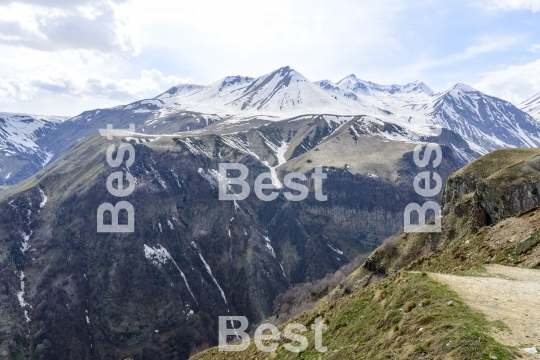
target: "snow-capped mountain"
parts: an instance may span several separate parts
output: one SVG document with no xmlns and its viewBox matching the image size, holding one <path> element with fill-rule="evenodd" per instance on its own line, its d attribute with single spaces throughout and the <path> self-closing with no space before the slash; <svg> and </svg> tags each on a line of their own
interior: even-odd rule
<svg viewBox="0 0 540 360">
<path fill-rule="evenodd" d="M 66 117 L 54 116 L 39 116 L 22 114 L 0 113 L 0 184 L 11 183 L 15 183 L 30 175 L 44 166 L 51 160 L 53 154 L 36 144 L 36 140 L 55 129 L 58 124 L 67 119 Z"/>
<path fill-rule="evenodd" d="M 344 97 L 330 94 L 314 84 L 299 73 L 289 67 L 284 67 L 255 79 L 248 77 L 234 76 L 225 78 L 215 82 L 197 91 L 168 98 L 163 106 L 168 107 L 173 106 L 179 109 L 209 113 L 227 113 L 249 115 L 268 115 L 280 118 L 309 113 L 329 113 L 341 115 L 358 114 L 366 111 L 362 105 Z"/>
<path fill-rule="evenodd" d="M 467 85 L 457 84 L 449 90 L 433 95 L 430 103 L 423 108 L 416 109 L 421 111 L 436 124 L 440 125 L 461 135 L 464 139 L 469 140 L 471 146 L 477 145 L 476 151 L 485 152 L 504 147 L 540 147 L 540 124 L 529 115 L 507 101 L 487 95 Z"/>
<path fill-rule="evenodd" d="M 30 334 L 15 351 L 29 354 L 40 348 L 54 360 L 69 352 L 76 358 L 129 357 L 186 357 L 192 352 L 212 344 L 210 334 L 220 314 L 243 314 L 255 325 L 274 313 L 272 303 L 278 294 L 296 284 L 324 277 L 328 270 L 336 270 L 360 253 L 376 249 L 384 239 L 402 231 L 403 213 L 408 204 L 426 201 L 412 186 L 419 171 L 412 154 L 418 143 L 440 143 L 442 159 L 436 170 L 443 179 L 488 149 L 506 146 L 537 146 L 539 127 L 530 116 L 506 102 L 461 84 L 435 95 L 423 83 L 383 86 L 349 77 L 337 83 L 313 83 L 288 66 L 256 79 L 232 75 L 206 86 L 179 84 L 158 96 L 107 109 L 90 110 L 68 120 L 8 114 L 0 116 L 0 174 L 11 185 L 41 170 L 32 180 L 4 191 L 0 196 L 2 212 L 0 254 L 6 254 L 2 273 L 12 295 L 0 304 L 0 311 L 14 327 L 4 329 L 0 347 L 8 348 L 24 334 Z M 133 143 L 137 158 L 131 168 L 136 192 L 127 200 L 136 206 L 137 225 L 133 234 L 96 234 L 94 219 L 98 205 L 112 200 L 107 176 L 121 169 L 106 166 L 105 150 L 112 143 L 97 133 L 100 128 L 128 129 L 123 140 Z M 219 200 L 219 163 L 242 163 L 249 168 L 250 181 L 269 171 L 272 183 L 282 188 L 287 174 L 298 172 L 309 175 L 324 166 L 324 202 L 311 193 L 305 201 L 289 202 L 281 191 L 276 201 L 258 201 L 259 194 L 252 191 L 244 201 Z M 128 319 L 129 327 L 118 327 L 118 319 Z M 138 289 L 136 297 L 124 289 Z M 53 156 L 58 159 L 42 169 Z M 91 346 L 79 345 L 90 338 Z M 74 341 L 65 342 L 66 332 Z"/>
<path fill-rule="evenodd" d="M 156 99 L 166 99 L 179 96 L 186 95 L 190 94 L 203 88 L 204 86 L 192 84 L 180 84 L 169 89 L 165 92 L 157 96 L 156 95 Z"/>
<path fill-rule="evenodd" d="M 3 148 L 19 149 L 20 153 L 35 154 L 34 169 L 39 169 L 50 159 L 51 153 L 59 155 L 75 143 L 93 134 L 110 123 L 117 127 L 127 128 L 133 122 L 137 132 L 148 134 L 172 134 L 212 127 L 223 133 L 235 131 L 240 127 L 245 130 L 264 122 L 280 121 L 306 115 L 316 115 L 350 117 L 367 115 L 379 120 L 405 129 L 404 134 L 415 134 L 415 136 L 402 136 L 394 141 L 416 141 L 420 138 L 433 136 L 437 127 L 443 127 L 459 135 L 478 156 L 491 150 L 503 147 L 527 147 L 540 146 L 540 123 L 534 120 L 530 115 L 505 101 L 482 93 L 466 85 L 458 84 L 450 89 L 436 94 L 420 80 L 404 85 L 382 85 L 358 79 L 355 75 L 350 75 L 335 83 L 329 80 L 324 80 L 313 83 L 298 72 L 287 66 L 257 78 L 236 75 L 223 78 L 206 86 L 191 84 L 178 85 L 155 97 L 107 109 L 89 110 L 56 126 L 54 121 L 45 119 L 39 120 L 33 125 L 17 132 L 14 125 L 2 125 Z M 524 109 L 534 112 L 538 110 L 539 95 L 524 103 Z M 41 138 L 39 130 L 43 127 L 45 135 Z M 460 157 L 472 159 L 468 153 Z M 32 173 L 23 171 L 26 177 Z"/>
<path fill-rule="evenodd" d="M 524 103 L 519 104 L 519 108 L 524 111 L 530 114 L 535 119 L 540 121 L 540 92 L 532 97 L 523 102 Z"/>
<path fill-rule="evenodd" d="M 335 84 L 327 80 L 316 82 L 319 86 L 327 91 L 340 94 L 372 108 L 378 108 L 385 114 L 378 116 L 386 121 L 413 126 L 430 125 L 439 125 L 460 135 L 467 141 L 472 148 L 480 154 L 503 147 L 535 147 L 540 145 L 540 124 L 533 119 L 530 115 L 508 102 L 485 94 L 467 85 L 457 84 L 448 90 L 434 95 L 431 89 L 419 81 L 401 86 L 397 85 L 384 86 L 357 79 L 355 75 L 350 75 Z M 529 110 L 540 109 L 540 104 L 535 106 L 537 99 L 526 102 Z"/>
<path fill-rule="evenodd" d="M 166 92 L 154 98 L 163 100 L 171 98 L 176 98 L 189 97 L 197 102 L 202 102 L 206 101 L 209 102 L 229 96 L 231 92 L 252 82 L 254 79 L 250 77 L 236 76 L 228 76 L 207 86 L 195 85 L 186 85 L 186 84 L 171 88 Z"/>
<path fill-rule="evenodd" d="M 358 95 L 387 95 L 410 94 L 423 94 L 430 95 L 434 93 L 430 88 L 421 81 L 417 81 L 403 85 L 391 84 L 393 85 L 381 85 L 368 81 L 360 80 L 353 74 L 351 74 L 341 80 L 337 83 L 334 83 L 329 80 L 316 81 L 315 84 L 327 91 L 338 93 L 349 98 L 356 100 Z"/>
</svg>

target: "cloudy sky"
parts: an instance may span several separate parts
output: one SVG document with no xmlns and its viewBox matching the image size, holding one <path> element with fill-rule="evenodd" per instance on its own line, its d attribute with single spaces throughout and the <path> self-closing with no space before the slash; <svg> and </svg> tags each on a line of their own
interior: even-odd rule
<svg viewBox="0 0 540 360">
<path fill-rule="evenodd" d="M 55 115 L 75 115 L 83 110 L 112 106 L 156 95 L 177 83 L 207 84 L 228 75 L 260 76 L 287 64 L 313 81 L 324 79 L 336 81 L 352 73 L 363 79 L 385 84 L 422 80 L 436 91 L 441 91 L 458 82 L 466 83 L 487 93 L 518 103 L 540 91 L 540 0 L 368 0 L 152 0 L 0 0 L 0 111 Z"/>
</svg>

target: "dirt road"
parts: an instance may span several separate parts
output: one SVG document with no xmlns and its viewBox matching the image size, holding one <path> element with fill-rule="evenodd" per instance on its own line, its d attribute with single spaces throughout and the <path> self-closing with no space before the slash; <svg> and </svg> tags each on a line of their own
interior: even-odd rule
<svg viewBox="0 0 540 360">
<path fill-rule="evenodd" d="M 535 346 L 540 352 L 540 270 L 536 270 L 496 265 L 485 265 L 488 272 L 487 276 L 460 276 L 444 274 L 429 274 L 433 279 L 447 285 L 453 290 L 472 308 L 485 313 L 489 320 L 499 320 L 508 326 L 509 330 L 489 334 L 500 343 L 511 346 L 516 346 L 521 348 Z M 540 358 L 540 354 L 535 356 Z"/>
</svg>

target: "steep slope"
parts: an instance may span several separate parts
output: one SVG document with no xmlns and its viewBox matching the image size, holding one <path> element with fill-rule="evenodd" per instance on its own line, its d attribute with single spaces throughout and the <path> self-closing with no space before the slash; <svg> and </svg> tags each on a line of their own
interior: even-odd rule
<svg viewBox="0 0 540 360">
<path fill-rule="evenodd" d="M 508 102 L 485 94 L 464 84 L 457 84 L 449 90 L 435 94 L 421 82 L 417 82 L 401 86 L 396 85 L 384 86 L 357 79 L 355 75 L 350 75 L 335 84 L 327 80 L 315 83 L 325 90 L 333 93 L 337 93 L 363 104 L 368 108 L 375 108 L 384 113 L 377 115 L 385 120 L 406 126 L 423 125 L 431 124 L 438 125 L 457 133 L 466 140 L 479 155 L 495 149 L 509 147 L 537 147 L 540 143 L 540 124 L 524 110 L 533 112 L 538 110 L 535 97 L 521 105 L 521 110 Z"/>
<path fill-rule="evenodd" d="M 127 198 L 135 208 L 135 233 L 116 235 L 96 233 L 96 208 L 103 202 L 118 202 L 106 190 L 107 175 L 117 170 L 106 165 L 105 151 L 110 142 L 96 135 L 80 141 L 49 166 L 23 183 L 2 193 L 0 203 L 0 271 L 6 283 L 0 308 L 5 331 L 0 340 L 0 350 L 7 354 L 62 359 L 72 356 L 79 359 L 104 357 L 183 358 L 217 343 L 216 328 L 219 315 L 245 315 L 254 324 L 271 315 L 273 299 L 293 284 L 321 278 L 353 259 L 357 254 L 372 250 L 385 238 L 401 230 L 403 209 L 410 201 L 423 201 L 412 188 L 412 179 L 418 171 L 411 158 L 416 143 L 428 141 L 448 142 L 453 134 L 444 132 L 440 137 L 426 137 L 369 117 L 345 117 L 312 115 L 278 122 L 252 120 L 241 124 L 246 130 L 222 129 L 219 121 L 194 133 L 159 137 L 127 132 L 125 140 L 135 145 L 136 160 L 130 169 L 137 182 L 134 193 Z M 312 180 L 307 183 L 310 193 L 305 201 L 287 201 L 282 194 L 274 201 L 260 201 L 253 191 L 244 201 L 219 201 L 216 171 L 220 162 L 240 162 L 249 168 L 248 184 L 252 184 L 260 172 L 270 172 L 275 183 L 283 183 L 284 175 L 298 170 L 310 177 L 316 166 L 322 166 L 328 175 L 323 187 L 327 202 L 314 199 Z M 444 160 L 438 169 L 444 178 L 464 162 L 443 145 Z"/>
<path fill-rule="evenodd" d="M 520 109 L 530 114 L 535 119 L 540 121 L 540 93 L 538 93 L 525 101 L 518 106 Z"/>
<path fill-rule="evenodd" d="M 449 90 L 434 96 L 432 103 L 422 109 L 425 114 L 433 118 L 433 122 L 460 134 L 463 138 L 478 146 L 485 151 L 488 151 L 504 147 L 537 147 L 540 143 L 540 124 L 529 115 L 508 102 L 501 99 L 486 95 L 475 89 L 463 84 L 458 84 Z"/>
<path fill-rule="evenodd" d="M 436 253 L 436 257 L 425 263 L 427 270 L 435 262 L 439 269 L 449 272 L 467 269 L 478 264 L 494 262 L 509 265 L 515 264 L 512 257 L 500 256 L 509 248 L 515 248 L 519 235 L 535 231 L 533 225 L 524 225 L 529 221 L 528 211 L 540 205 L 538 184 L 540 179 L 540 149 L 507 149 L 494 151 L 476 160 L 453 174 L 448 178 L 443 191 L 441 203 L 443 210 L 443 232 L 431 234 L 405 234 L 376 250 L 367 262 L 365 268 L 378 273 L 387 275 L 398 271 L 418 259 L 423 264 L 422 257 Z M 525 267 L 537 267 L 540 260 L 533 254 L 531 258 L 532 262 L 524 262 Z M 514 224 L 507 230 L 501 233 L 502 223 Z M 530 220 L 536 223 L 539 214 L 533 210 L 534 215 Z M 488 237 L 494 239 L 486 243 Z M 525 242 L 523 246 L 532 245 Z"/>
<path fill-rule="evenodd" d="M 22 114 L 0 113 L 0 185 L 7 184 L 15 184 L 33 174 L 39 170 L 49 162 L 54 155 L 49 149 L 38 146 L 36 141 L 48 133 L 55 130 L 58 125 L 66 119 L 66 117 L 54 116 L 38 116 Z"/>
<path fill-rule="evenodd" d="M 444 213 L 441 233 L 410 233 L 391 238 L 369 256 L 365 263 L 325 297 L 312 309 L 297 316 L 279 327 L 281 331 L 290 323 L 297 322 L 309 328 L 305 334 L 310 344 L 300 357 L 309 359 L 323 357 L 332 359 L 355 358 L 360 354 L 371 359 L 484 359 L 511 359 L 525 357 L 540 345 L 540 335 L 533 317 L 529 315 L 532 304 L 537 303 L 540 271 L 540 203 L 537 186 L 540 180 L 540 149 L 506 149 L 492 152 L 473 162 L 448 178 L 443 195 Z M 221 353 L 215 347 L 197 355 L 193 359 L 247 358 L 265 355 L 252 344 L 245 352 Z M 329 347 L 324 355 L 317 351 L 314 345 L 314 331 L 309 326 L 321 315 L 328 328 L 323 333 L 323 345 Z M 495 206 L 501 206 L 502 217 L 479 224 L 477 214 Z M 288 351 L 282 346 L 290 340 L 282 338 L 277 341 L 279 347 L 270 356 L 274 358 L 295 358 L 299 355 Z M 508 307 L 509 312 L 501 312 Z"/>
<path fill-rule="evenodd" d="M 176 97 L 188 95 L 194 92 L 201 90 L 205 86 L 193 84 L 180 84 L 169 89 L 165 92 L 155 97 L 155 99 L 159 99 L 161 100 Z"/>
<path fill-rule="evenodd" d="M 276 350 L 269 353 L 258 350 L 253 341 L 245 351 L 231 352 L 222 352 L 214 347 L 194 356 L 192 360 L 219 359 L 263 359 L 267 358 L 286 359 L 372 359 L 376 360 L 443 359 L 454 360 L 493 359 L 508 360 L 516 358 L 517 352 L 513 349 L 496 342 L 487 332 L 498 329 L 499 323 L 490 321 L 481 313 L 473 310 L 454 292 L 420 272 L 403 272 L 367 286 L 354 289 L 346 296 L 331 302 L 321 304 L 314 309 L 307 311 L 278 327 L 281 334 L 286 326 L 292 323 L 301 324 L 308 329 L 301 334 L 307 339 L 307 348 L 299 354 L 286 349 L 285 344 L 291 343 L 295 346 L 299 345 L 281 335 L 278 339 L 271 342 L 277 345 Z M 324 353 L 316 348 L 315 332 L 312 326 L 318 317 L 322 317 L 325 325 L 322 335 L 322 345 L 326 348 Z"/>
</svg>

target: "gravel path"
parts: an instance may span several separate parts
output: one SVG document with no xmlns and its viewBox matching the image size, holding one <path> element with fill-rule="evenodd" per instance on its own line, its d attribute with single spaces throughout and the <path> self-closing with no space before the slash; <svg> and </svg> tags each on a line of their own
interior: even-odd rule
<svg viewBox="0 0 540 360">
<path fill-rule="evenodd" d="M 491 333 L 495 340 L 503 344 L 522 348 L 534 346 L 540 351 L 540 270 L 527 269 L 494 265 L 485 265 L 488 272 L 492 277 L 483 277 L 461 276 L 433 273 L 429 275 L 437 281 L 446 284 L 453 290 L 472 308 L 486 314 L 489 320 L 499 320 L 509 327 L 508 331 Z M 535 356 L 540 359 L 540 354 Z"/>
</svg>

